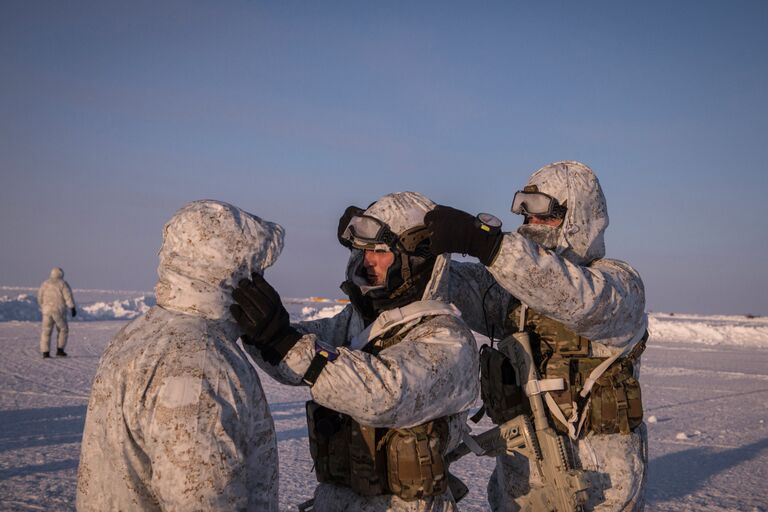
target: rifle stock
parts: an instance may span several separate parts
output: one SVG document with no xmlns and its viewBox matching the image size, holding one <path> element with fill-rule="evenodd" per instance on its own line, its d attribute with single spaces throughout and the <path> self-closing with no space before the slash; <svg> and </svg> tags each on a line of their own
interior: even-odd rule
<svg viewBox="0 0 768 512">
<path fill-rule="evenodd" d="M 479 444 L 483 451 L 482 455 L 492 456 L 506 454 L 520 453 L 530 460 L 532 468 L 541 476 L 542 486 L 533 487 L 528 496 L 531 510 L 547 512 L 577 512 L 582 510 L 587 498 L 587 491 L 590 485 L 585 472 L 574 468 L 567 451 L 564 437 L 558 434 L 550 424 L 540 394 L 530 394 L 529 398 L 534 422 L 526 415 L 521 415 L 472 438 Z M 499 349 L 513 361 L 518 360 L 512 352 L 516 343 L 524 351 L 527 381 L 539 380 L 534 363 L 528 333 L 519 332 L 499 342 Z M 446 456 L 447 463 L 452 462 L 472 451 L 466 443 L 462 443 Z"/>
<path fill-rule="evenodd" d="M 521 415 L 476 436 L 471 436 L 483 451 L 481 455 L 493 456 L 517 452 L 528 458 L 535 459 L 541 458 L 534 431 L 529 418 L 525 415 Z M 451 463 L 468 454 L 471 450 L 467 443 L 462 443 L 446 456 L 446 462 Z"/>
<path fill-rule="evenodd" d="M 564 437 L 558 434 L 550 424 L 542 398 L 539 393 L 530 393 L 529 398 L 535 426 L 535 436 L 540 452 L 540 458 L 529 460 L 534 461 L 542 480 L 542 487 L 532 490 L 531 499 L 533 510 L 561 512 L 581 511 L 586 502 L 589 483 L 583 470 L 574 469 L 567 452 Z M 528 383 L 539 379 L 534 361 L 528 332 L 520 331 L 499 343 L 499 349 L 513 360 L 512 347 L 513 340 L 523 349 Z"/>
</svg>

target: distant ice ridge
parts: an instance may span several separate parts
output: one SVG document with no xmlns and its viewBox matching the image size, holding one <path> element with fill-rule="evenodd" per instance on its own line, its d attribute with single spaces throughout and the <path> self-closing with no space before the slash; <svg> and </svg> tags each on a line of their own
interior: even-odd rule
<svg viewBox="0 0 768 512">
<path fill-rule="evenodd" d="M 651 313 L 649 319 L 650 343 L 692 343 L 708 345 L 731 345 L 768 348 L 768 317 L 755 317 L 728 315 L 701 315 L 685 314 Z"/>
<path fill-rule="evenodd" d="M 156 304 L 155 295 L 150 295 L 122 300 L 117 300 L 110 302 L 97 302 L 82 306 L 83 314 L 83 320 L 127 320 L 135 318 L 143 314 Z"/>
<path fill-rule="evenodd" d="M 36 298 L 27 294 L 20 294 L 14 297 L 6 296 L 0 296 L 0 321 L 41 321 L 41 315 Z"/>
<path fill-rule="evenodd" d="M 72 321 L 131 320 L 143 314 L 156 304 L 155 295 L 150 292 L 112 290 L 74 289 L 73 293 L 77 306 L 77 316 Z M 0 286 L 0 322 L 15 321 L 41 321 L 41 316 L 36 298 L 37 289 L 28 287 L 18 287 Z M 293 321 L 312 320 L 334 316 L 343 309 L 348 301 L 315 297 L 306 298 L 285 298 L 284 303 Z M 3 292 L 18 292 L 23 291 L 28 293 L 2 295 Z"/>
<path fill-rule="evenodd" d="M 346 306 L 342 304 L 332 306 L 319 308 L 310 306 L 304 306 L 301 311 L 300 315 L 302 320 L 315 320 L 332 317 L 341 312 Z"/>
<path fill-rule="evenodd" d="M 156 303 L 154 295 L 147 294 L 132 298 L 92 302 L 83 304 L 78 302 L 76 318 L 69 321 L 124 320 L 131 320 L 146 312 Z M 41 315 L 36 297 L 29 294 L 21 294 L 16 296 L 0 296 L 0 321 L 41 321 Z M 75 290 L 75 297 L 77 302 L 77 295 Z"/>
<path fill-rule="evenodd" d="M 649 317 L 650 342 L 663 344 L 680 343 L 690 343 L 706 345 L 730 345 L 768 348 L 768 317 L 762 317 L 652 313 Z M 132 291 L 74 289 L 74 294 L 78 307 L 78 314 L 74 321 L 115 320 L 131 320 L 143 314 L 156 303 L 154 295 L 150 292 Z M 0 322 L 15 321 L 40 321 L 41 317 L 36 299 L 36 289 L 30 288 L 0 286 Z M 283 301 L 292 321 L 315 320 L 337 315 L 349 301 L 316 297 L 303 298 L 285 298 Z"/>
</svg>

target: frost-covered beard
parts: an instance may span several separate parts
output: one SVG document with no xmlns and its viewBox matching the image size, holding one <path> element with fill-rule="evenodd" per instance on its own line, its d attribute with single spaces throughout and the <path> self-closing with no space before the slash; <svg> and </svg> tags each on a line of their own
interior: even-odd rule
<svg viewBox="0 0 768 512">
<path fill-rule="evenodd" d="M 554 250 L 557 246 L 560 233 L 560 226 L 551 226 L 540 224 L 523 224 L 517 230 L 519 234 L 549 250 Z"/>
</svg>

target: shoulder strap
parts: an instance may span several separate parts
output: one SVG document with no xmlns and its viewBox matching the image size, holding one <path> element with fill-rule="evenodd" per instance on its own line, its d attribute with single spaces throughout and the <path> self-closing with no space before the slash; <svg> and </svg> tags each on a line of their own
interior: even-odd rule
<svg viewBox="0 0 768 512">
<path fill-rule="evenodd" d="M 454 305 L 439 301 L 431 300 L 425 300 L 421 301 L 416 301 L 400 308 L 396 308 L 382 312 L 367 328 L 354 337 L 350 342 L 349 347 L 352 349 L 359 349 L 363 347 L 392 328 L 426 316 L 447 315 L 460 317 L 461 313 Z"/>
<path fill-rule="evenodd" d="M 585 381 L 580 395 L 583 397 L 587 396 L 595 383 L 611 364 L 620 358 L 629 354 L 640 344 L 647 339 L 648 335 L 647 326 L 648 328 L 647 314 L 643 320 L 643 324 L 633 337 L 621 351 L 608 358 L 593 370 Z"/>
</svg>

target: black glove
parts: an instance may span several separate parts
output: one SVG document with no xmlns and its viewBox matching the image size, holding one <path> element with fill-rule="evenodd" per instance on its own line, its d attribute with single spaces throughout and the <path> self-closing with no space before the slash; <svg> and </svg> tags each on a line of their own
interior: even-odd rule
<svg viewBox="0 0 768 512">
<path fill-rule="evenodd" d="M 251 280 L 243 279 L 238 283 L 238 287 L 233 290 L 232 296 L 237 303 L 230 306 L 230 311 L 237 322 L 244 332 L 243 341 L 261 350 L 263 359 L 275 367 L 302 336 L 298 331 L 291 327 L 288 313 L 282 304 L 279 294 L 275 290 L 259 273 L 253 273 Z"/>
<path fill-rule="evenodd" d="M 76 315 L 76 309 L 77 308 L 73 307 L 71 309 L 70 307 L 71 316 L 74 318 Z"/>
<path fill-rule="evenodd" d="M 342 235 L 346 229 L 350 221 L 353 217 L 361 215 L 365 210 L 361 208 L 354 206 L 348 206 L 345 210 L 339 220 L 337 231 L 337 236 L 340 243 L 347 248 L 351 248 L 351 241 L 342 239 Z"/>
<path fill-rule="evenodd" d="M 473 216 L 463 211 L 442 205 L 438 205 L 432 210 L 426 213 L 424 221 L 430 233 L 430 251 L 436 255 L 447 253 L 457 253 L 466 254 L 476 257 L 486 266 L 492 263 L 501 246 L 502 234 L 499 228 L 488 231 L 481 229 L 481 223 Z"/>
</svg>

